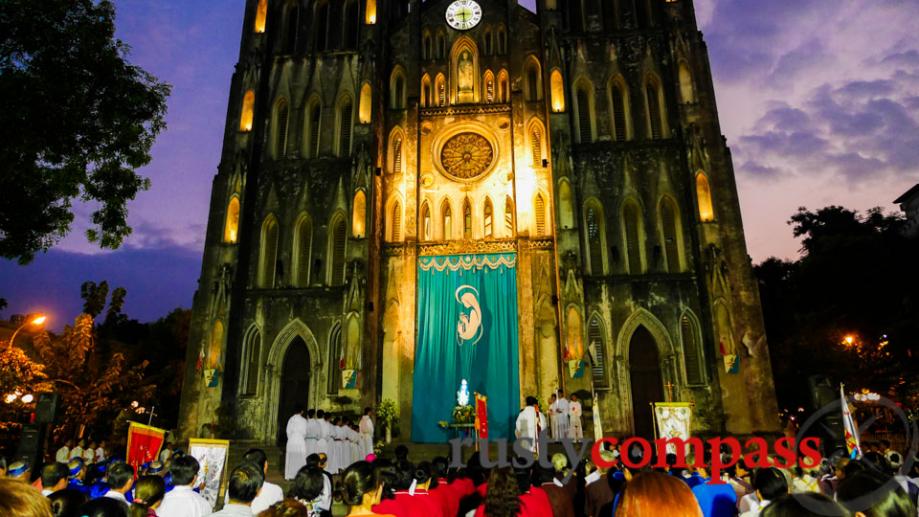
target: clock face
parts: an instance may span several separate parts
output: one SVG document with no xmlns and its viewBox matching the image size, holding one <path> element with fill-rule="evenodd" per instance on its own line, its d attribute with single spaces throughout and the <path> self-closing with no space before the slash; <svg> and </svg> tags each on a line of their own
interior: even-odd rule
<svg viewBox="0 0 919 517">
<path fill-rule="evenodd" d="M 447 23 L 456 30 L 467 30 L 476 26 L 480 21 L 482 17 L 482 10 L 479 4 L 473 0 L 457 0 L 452 3 L 448 7 L 445 15 Z"/>
</svg>

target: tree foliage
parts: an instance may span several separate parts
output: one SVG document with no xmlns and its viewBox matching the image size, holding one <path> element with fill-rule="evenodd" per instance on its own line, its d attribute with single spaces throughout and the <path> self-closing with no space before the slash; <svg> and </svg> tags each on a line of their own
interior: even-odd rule
<svg viewBox="0 0 919 517">
<path fill-rule="evenodd" d="M 802 239 L 801 255 L 795 262 L 771 258 L 756 267 L 780 406 L 791 408 L 807 405 L 807 376 L 823 374 L 852 388 L 868 388 L 884 394 L 892 392 L 902 400 L 909 396 L 909 380 L 919 369 L 919 358 L 916 353 L 919 332 L 919 240 L 906 238 L 903 233 L 904 219 L 874 209 L 863 214 L 836 205 L 813 211 L 800 208 L 789 220 L 795 236 Z"/>
<path fill-rule="evenodd" d="M 95 206 L 87 236 L 104 248 L 117 248 L 132 230 L 127 223 L 127 203 L 150 184 L 135 171 L 150 161 L 150 149 L 158 133 L 165 127 L 166 99 L 171 88 L 126 59 L 128 47 L 114 36 L 115 5 L 109 0 L 5 0 L 0 3 L 0 98 L 6 104 L 0 112 L 0 190 L 4 194 L 0 209 L 0 256 L 28 263 L 37 251 L 44 251 L 68 233 L 73 220 L 72 203 L 75 198 Z"/>
<path fill-rule="evenodd" d="M 35 394 L 51 390 L 51 384 L 47 382 L 47 376 L 42 365 L 31 360 L 21 348 L 8 346 L 8 342 L 0 342 L 0 386 L 0 398 L 4 399 L 0 407 L 0 430 L 6 430 L 10 425 L 21 421 L 22 413 L 27 410 L 21 400 L 22 396 L 26 394 Z M 9 402 L 5 400 L 6 396 L 15 394 L 16 398 Z"/>
</svg>

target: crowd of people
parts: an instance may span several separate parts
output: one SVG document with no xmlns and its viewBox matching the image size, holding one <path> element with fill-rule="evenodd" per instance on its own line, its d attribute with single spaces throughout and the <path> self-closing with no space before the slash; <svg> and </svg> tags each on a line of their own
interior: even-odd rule
<svg viewBox="0 0 919 517">
<path fill-rule="evenodd" d="M 417 461 L 405 445 L 396 446 L 390 455 L 373 453 L 372 411 L 366 410 L 359 424 L 318 411 L 303 410 L 288 426 L 288 440 L 295 439 L 293 454 L 289 444 L 284 459 L 298 462 L 286 488 L 268 481 L 269 458 L 263 449 L 250 449 L 227 477 L 225 498 L 213 504 L 202 495 L 204 472 L 196 459 L 168 445 L 157 460 L 136 468 L 117 458 L 110 458 L 104 448 L 68 443 L 54 453 L 54 460 L 33 474 L 28 463 L 0 464 L 0 517 L 333 517 L 394 517 L 785 517 L 814 516 L 916 517 L 919 490 L 919 458 L 908 461 L 887 442 L 865 443 L 866 454 L 857 459 L 825 460 L 812 468 L 763 468 L 747 471 L 741 462 L 725 469 L 715 484 L 704 467 L 677 468 L 679 457 L 673 453 L 643 462 L 641 447 L 625 451 L 604 443 L 595 466 L 589 459 L 573 462 L 562 452 L 531 451 L 504 464 L 474 452 L 458 467 L 445 457 Z M 548 423 L 534 399 L 519 415 L 517 432 L 524 437 Z M 702 457 L 720 454 L 723 465 L 732 463 L 728 452 L 705 449 Z M 647 464 L 653 466 L 631 470 L 622 464 Z M 533 452 L 551 462 L 534 461 Z M 696 464 L 691 455 L 686 463 Z"/>
</svg>

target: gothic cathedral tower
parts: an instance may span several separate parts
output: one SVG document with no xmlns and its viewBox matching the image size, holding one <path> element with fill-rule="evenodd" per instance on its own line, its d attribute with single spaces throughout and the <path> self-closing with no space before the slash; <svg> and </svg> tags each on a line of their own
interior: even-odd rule
<svg viewBox="0 0 919 517">
<path fill-rule="evenodd" d="M 511 0 L 248 0 L 238 64 L 232 82 L 221 162 L 214 182 L 201 277 L 195 299 L 180 422 L 182 436 L 218 435 L 270 443 L 282 437 L 287 418 L 301 405 L 350 414 L 388 398 L 397 403 L 403 440 L 438 441 L 435 418 L 451 411 L 460 377 L 489 398 L 497 430 L 513 416 L 526 394 L 545 400 L 557 388 L 584 400 L 587 435 L 595 415 L 604 433 L 652 435 L 649 401 L 693 401 L 695 433 L 777 431 L 777 410 L 757 288 L 746 249 L 730 153 L 721 135 L 706 47 L 695 21 L 692 0 L 534 0 L 535 6 Z"/>
</svg>

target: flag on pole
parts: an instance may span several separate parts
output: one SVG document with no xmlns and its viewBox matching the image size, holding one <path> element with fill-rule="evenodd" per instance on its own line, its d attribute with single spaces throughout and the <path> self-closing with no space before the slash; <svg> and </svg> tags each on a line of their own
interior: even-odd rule
<svg viewBox="0 0 919 517">
<path fill-rule="evenodd" d="M 488 426 L 487 403 L 487 397 L 478 393 L 475 393 L 475 427 L 478 439 L 488 439 Z"/>
<path fill-rule="evenodd" d="M 133 467 L 137 473 L 141 465 L 158 459 L 160 451 L 163 445 L 166 431 L 161 429 L 141 424 L 135 422 L 131 422 L 128 432 L 126 458 L 126 462 Z"/>
<path fill-rule="evenodd" d="M 862 455 L 858 433 L 858 429 L 853 417 L 844 392 L 844 386 L 840 383 L 840 388 L 842 415 L 844 430 L 844 435 L 847 451 L 852 459 L 858 458 Z"/>
</svg>

